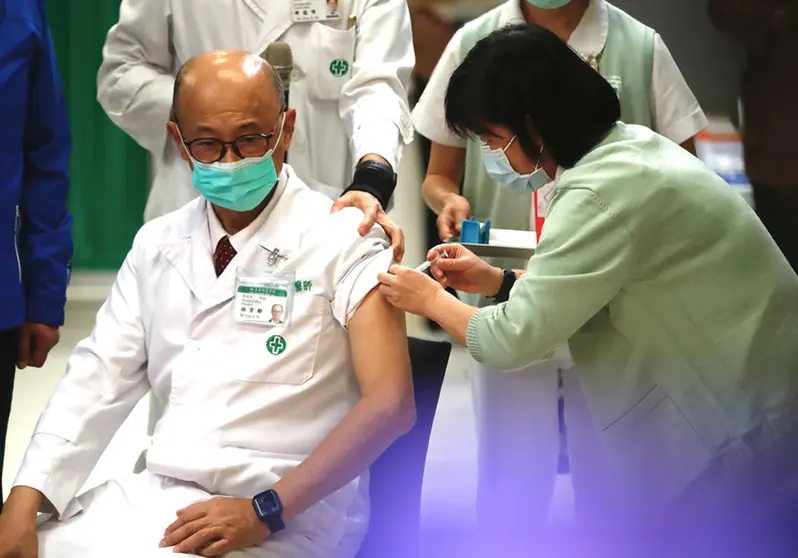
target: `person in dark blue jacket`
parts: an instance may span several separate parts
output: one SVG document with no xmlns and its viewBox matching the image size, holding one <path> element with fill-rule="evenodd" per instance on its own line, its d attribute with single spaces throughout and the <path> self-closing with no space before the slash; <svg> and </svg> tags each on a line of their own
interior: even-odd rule
<svg viewBox="0 0 798 558">
<path fill-rule="evenodd" d="M 44 0 L 0 0 L 0 170 L 0 474 L 2 465 L 16 367 L 41 367 L 59 338 L 59 327 L 63 325 L 67 285 L 69 280 L 72 252 L 71 226 L 72 219 L 67 207 L 70 137 L 66 106 L 58 71 L 53 44 L 46 21 Z M 0 483 L 0 510 L 2 510 L 2 487 Z"/>
</svg>

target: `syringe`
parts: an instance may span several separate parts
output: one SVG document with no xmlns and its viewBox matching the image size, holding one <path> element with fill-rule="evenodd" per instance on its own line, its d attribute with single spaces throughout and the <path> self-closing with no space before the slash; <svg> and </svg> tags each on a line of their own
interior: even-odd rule
<svg viewBox="0 0 798 558">
<path fill-rule="evenodd" d="M 443 257 L 448 257 L 447 251 L 443 250 L 442 252 L 438 252 L 433 260 L 425 262 L 416 268 L 414 270 L 421 273 L 425 273 L 431 266 L 434 262 Z"/>
</svg>

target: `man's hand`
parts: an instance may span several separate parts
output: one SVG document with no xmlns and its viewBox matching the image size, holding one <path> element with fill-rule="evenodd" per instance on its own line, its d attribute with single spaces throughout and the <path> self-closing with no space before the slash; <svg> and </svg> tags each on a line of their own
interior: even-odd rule
<svg viewBox="0 0 798 558">
<path fill-rule="evenodd" d="M 29 366 L 40 368 L 45 364 L 48 355 L 54 346 L 58 343 L 60 336 L 58 328 L 38 323 L 26 322 L 21 329 L 17 367 L 20 369 L 24 369 Z"/>
<path fill-rule="evenodd" d="M 389 303 L 400 310 L 414 314 L 429 317 L 435 299 L 438 293 L 442 288 L 437 282 L 425 274 L 402 266 L 395 265 L 390 268 L 388 273 L 379 273 L 378 278 L 380 284 L 380 292 Z"/>
<path fill-rule="evenodd" d="M 471 210 L 470 205 L 466 198 L 458 194 L 452 194 L 447 197 L 442 210 L 437 219 L 438 230 L 440 239 L 445 242 L 460 234 L 461 224 L 463 220 L 470 219 L 471 215 Z"/>
<path fill-rule="evenodd" d="M 36 531 L 35 522 L 31 524 L 16 521 L 11 514 L 4 512 L 0 517 L 0 558 L 38 558 L 38 539 Z"/>
<path fill-rule="evenodd" d="M 339 211 L 346 207 L 358 207 L 365 215 L 364 219 L 359 227 L 358 231 L 361 236 L 366 236 L 375 223 L 381 226 L 390 238 L 395 262 L 401 262 L 404 254 L 404 235 L 402 230 L 387 216 L 378 200 L 370 193 L 352 190 L 346 193 L 333 204 L 331 214 Z"/>
<path fill-rule="evenodd" d="M 458 291 L 489 296 L 494 296 L 500 290 L 503 278 L 501 270 L 490 265 L 461 245 L 457 244 L 444 244 L 432 249 L 428 254 L 428 260 L 433 261 L 437 254 L 446 251 L 447 257 L 435 260 L 430 269 L 432 275 L 445 288 L 450 287 Z"/>
<path fill-rule="evenodd" d="M 42 494 L 28 487 L 16 487 L 12 490 L 0 516 L 0 558 L 38 558 L 38 539 L 36 531 L 36 519 L 38 510 L 43 498 Z"/>
<path fill-rule="evenodd" d="M 210 500 L 192 505 L 177 512 L 178 519 L 167 528 L 160 547 L 173 547 L 174 553 L 193 553 L 203 556 L 217 556 L 235 550 L 252 547 L 263 543 L 270 535 L 269 529 L 256 515 L 251 500 L 221 497 L 217 497 Z"/>
</svg>

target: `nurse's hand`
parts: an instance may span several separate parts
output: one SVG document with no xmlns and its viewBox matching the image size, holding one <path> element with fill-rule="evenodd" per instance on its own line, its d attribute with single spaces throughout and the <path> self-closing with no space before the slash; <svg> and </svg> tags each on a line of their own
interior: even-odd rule
<svg viewBox="0 0 798 558">
<path fill-rule="evenodd" d="M 380 292 L 393 306 L 403 311 L 422 316 L 429 317 L 437 295 L 443 291 L 441 285 L 427 275 L 406 267 L 395 265 L 390 268 L 388 273 L 381 273 L 377 276 L 380 283 Z"/>
<path fill-rule="evenodd" d="M 447 198 L 441 211 L 437 219 L 438 230 L 440 239 L 445 242 L 460 234 L 461 224 L 463 220 L 470 219 L 471 215 L 471 210 L 470 205 L 466 198 L 458 194 L 451 194 Z"/>
<path fill-rule="evenodd" d="M 360 236 L 366 236 L 375 223 L 382 227 L 390 240 L 394 255 L 394 261 L 398 263 L 402 261 L 404 253 L 404 233 L 385 213 L 381 204 L 374 196 L 367 192 L 353 190 L 346 193 L 336 200 L 331 209 L 331 213 L 335 213 L 347 207 L 356 207 L 364 213 L 365 217 L 358 229 Z"/>
<path fill-rule="evenodd" d="M 260 545 L 271 535 L 268 527 L 257 517 L 250 499 L 219 497 L 192 505 L 177 512 L 178 519 L 166 529 L 160 547 L 173 547 L 175 553 L 192 553 L 204 556 L 218 556 L 231 551 Z"/>
<path fill-rule="evenodd" d="M 435 260 L 436 254 L 445 251 L 448 256 L 440 258 L 432 264 L 430 269 L 433 276 L 444 288 L 452 288 L 459 291 L 487 296 L 494 296 L 500 290 L 502 282 L 502 271 L 490 265 L 460 244 L 442 244 L 429 251 L 427 261 Z"/>
</svg>

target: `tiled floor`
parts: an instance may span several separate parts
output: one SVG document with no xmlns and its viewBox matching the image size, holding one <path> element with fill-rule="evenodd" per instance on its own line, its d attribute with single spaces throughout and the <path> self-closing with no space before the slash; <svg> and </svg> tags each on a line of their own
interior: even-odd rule
<svg viewBox="0 0 798 558">
<path fill-rule="evenodd" d="M 467 530 L 475 523 L 476 461 L 474 414 L 469 386 L 465 373 L 466 353 L 460 349 L 453 352 L 448 371 L 432 436 L 425 480 L 423 511 L 426 522 L 434 523 L 444 519 L 448 525 L 456 524 Z M 63 329 L 61 342 L 49 357 L 47 365 L 41 370 L 26 369 L 17 376 L 3 480 L 3 487 L 10 488 L 39 414 L 62 376 L 69 353 L 76 343 L 90 332 L 98 306 L 107 293 L 113 276 L 106 274 L 89 274 L 76 272 L 70 289 L 67 313 L 67 326 Z M 420 173 L 415 152 L 411 148 L 404 160 L 393 217 L 405 229 L 407 250 L 406 265 L 417 265 L 424 257 L 421 221 Z M 146 440 L 147 401 L 144 397 L 115 437 L 88 482 L 87 487 L 95 485 L 114 475 L 131 470 Z M 552 512 L 558 518 L 568 517 L 571 513 L 570 481 L 564 476 L 558 485 Z M 411 318 L 408 323 L 410 334 L 417 336 L 427 335 L 422 319 Z M 448 480 L 454 477 L 458 479 L 456 486 Z"/>
</svg>

